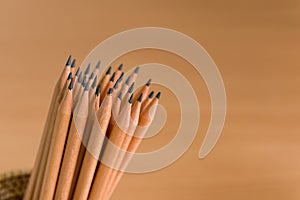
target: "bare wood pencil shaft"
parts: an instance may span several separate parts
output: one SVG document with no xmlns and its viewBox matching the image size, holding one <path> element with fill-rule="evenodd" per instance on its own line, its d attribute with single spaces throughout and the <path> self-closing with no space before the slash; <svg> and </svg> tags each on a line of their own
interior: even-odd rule
<svg viewBox="0 0 300 200">
<path fill-rule="evenodd" d="M 55 189 L 59 172 L 64 149 L 65 142 L 68 130 L 72 109 L 72 89 L 66 91 L 66 93 L 58 109 L 56 117 L 56 121 L 53 132 L 53 136 L 51 142 L 50 149 L 45 172 L 45 176 L 43 180 L 40 197 L 39 199 L 46 200 L 52 200 L 54 196 Z"/>
<path fill-rule="evenodd" d="M 88 144 L 87 149 L 88 149 L 85 153 L 83 162 L 81 167 L 80 172 L 75 191 L 73 197 L 74 200 L 86 200 L 88 197 L 90 189 L 98 162 L 99 157 L 106 132 L 111 115 L 112 99 L 111 93 L 106 96 L 97 113 L 97 119 L 95 119 Z"/>
<path fill-rule="evenodd" d="M 101 162 L 106 161 L 107 161 L 110 166 L 113 166 L 117 158 L 117 157 L 119 150 L 120 146 L 121 146 L 124 139 L 125 134 L 124 132 L 128 129 L 130 120 L 131 107 L 131 103 L 128 103 L 123 109 L 120 114 L 114 127 L 111 134 L 110 135 L 109 141 L 113 143 L 113 145 L 107 145 L 104 152 L 103 157 Z M 89 197 L 90 200 L 97 200 L 99 199 L 104 200 L 105 194 L 105 188 L 104 186 L 108 183 L 109 179 L 108 180 L 110 172 L 111 174 L 112 169 L 104 164 L 105 163 L 101 163 L 96 173 L 96 175 L 94 179 L 94 183 L 91 189 L 91 191 Z M 117 148 L 114 148 L 114 144 Z"/>
<path fill-rule="evenodd" d="M 77 107 L 75 108 L 71 125 L 66 146 L 58 181 L 56 190 L 55 195 L 55 199 L 60 200 L 66 200 L 70 198 L 70 194 L 71 186 L 78 156 L 80 148 L 82 138 L 88 114 L 88 101 L 89 103 L 88 91 L 85 91 Z"/>
</svg>

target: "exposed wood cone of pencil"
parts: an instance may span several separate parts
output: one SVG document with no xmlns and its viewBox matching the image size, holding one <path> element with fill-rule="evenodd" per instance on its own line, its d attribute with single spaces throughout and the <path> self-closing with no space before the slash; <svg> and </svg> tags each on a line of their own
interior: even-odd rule
<svg viewBox="0 0 300 200">
<path fill-rule="evenodd" d="M 101 61 L 76 68 L 76 60 L 69 56 L 65 66 L 55 86 L 50 106 L 36 158 L 23 200 L 67 200 L 71 199 L 80 200 L 106 200 L 110 199 L 122 176 L 142 141 L 155 115 L 160 96 L 160 91 L 154 98 L 154 90 L 149 93 L 151 78 L 138 91 L 134 91 L 134 87 L 140 68 L 136 67 L 128 77 L 123 70 L 123 64 L 119 64 L 114 72 L 112 67 L 101 66 Z M 104 76 L 98 73 L 105 70 Z"/>
</svg>

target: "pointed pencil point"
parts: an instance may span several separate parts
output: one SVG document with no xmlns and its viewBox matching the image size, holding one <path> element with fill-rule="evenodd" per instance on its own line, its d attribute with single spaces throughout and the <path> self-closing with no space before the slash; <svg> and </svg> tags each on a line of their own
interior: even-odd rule
<svg viewBox="0 0 300 200">
<path fill-rule="evenodd" d="M 108 93 L 108 95 L 112 94 L 113 90 L 112 88 L 109 88 L 107 95 Z"/>
<path fill-rule="evenodd" d="M 143 93 L 141 93 L 138 99 L 139 102 L 142 102 L 142 99 Z"/>
<path fill-rule="evenodd" d="M 132 101 L 133 95 L 132 93 L 128 101 L 131 105 L 132 103 Z"/>
<path fill-rule="evenodd" d="M 132 93 L 134 88 L 134 83 L 132 83 L 128 90 L 128 93 Z"/>
<path fill-rule="evenodd" d="M 85 75 L 89 74 L 90 70 L 90 63 L 89 63 L 84 73 Z"/>
<path fill-rule="evenodd" d="M 84 91 L 88 91 L 89 89 L 89 84 L 86 84 L 84 90 Z"/>
<path fill-rule="evenodd" d="M 138 66 L 134 69 L 134 73 L 137 73 L 135 74 L 139 73 L 140 67 Z"/>
<path fill-rule="evenodd" d="M 80 84 L 82 81 L 82 72 L 80 71 L 78 78 L 77 82 L 78 81 Z"/>
<path fill-rule="evenodd" d="M 113 87 L 115 89 L 117 89 L 119 85 L 119 80 L 117 80 Z"/>
<path fill-rule="evenodd" d="M 121 90 L 118 96 L 119 99 L 122 100 L 122 92 Z"/>
<path fill-rule="evenodd" d="M 118 80 L 120 83 L 122 81 L 124 74 L 124 72 L 122 72 Z"/>
<path fill-rule="evenodd" d="M 96 96 L 99 96 L 100 94 L 100 84 L 99 84 L 96 89 L 96 93 L 95 91 Z"/>
<path fill-rule="evenodd" d="M 89 78 L 89 80 L 93 79 L 94 77 L 94 72 L 92 72 Z"/>
<path fill-rule="evenodd" d="M 95 76 L 95 77 L 92 84 L 92 88 L 95 88 L 97 83 L 97 76 Z"/>
<path fill-rule="evenodd" d="M 72 73 L 70 72 L 67 79 L 68 80 L 72 79 Z"/>
<path fill-rule="evenodd" d="M 123 64 L 120 64 L 118 68 L 118 69 L 120 72 L 123 68 Z"/>
<path fill-rule="evenodd" d="M 87 76 L 85 74 L 83 81 L 82 80 L 82 85 L 84 88 L 87 82 L 86 78 L 87 80 Z"/>
<path fill-rule="evenodd" d="M 152 79 L 149 79 L 146 84 L 146 86 L 150 86 L 150 85 L 152 81 Z"/>
<path fill-rule="evenodd" d="M 66 65 L 66 66 L 70 66 L 71 64 L 71 55 L 70 54 L 67 60 Z"/>
<path fill-rule="evenodd" d="M 152 99 L 154 95 L 154 91 L 151 91 L 148 97 L 148 98 Z"/>
<path fill-rule="evenodd" d="M 97 63 L 95 68 L 98 69 L 100 68 L 101 61 L 99 60 Z"/>
<path fill-rule="evenodd" d="M 73 59 L 72 63 L 71 64 L 71 68 L 75 68 L 76 63 L 76 59 Z"/>
<path fill-rule="evenodd" d="M 128 87 L 130 80 L 130 76 L 126 79 L 125 83 Z"/>
<path fill-rule="evenodd" d="M 161 93 L 162 92 L 158 92 L 156 96 L 157 99 L 160 99 Z"/>
<path fill-rule="evenodd" d="M 75 74 L 75 76 L 79 77 L 78 76 L 80 71 L 80 68 L 78 68 Z"/>
<path fill-rule="evenodd" d="M 115 76 L 115 72 L 114 72 L 110 79 L 111 82 L 114 82 Z"/>
<path fill-rule="evenodd" d="M 72 90 L 73 86 L 73 81 L 72 78 L 68 87 L 69 90 Z"/>
<path fill-rule="evenodd" d="M 106 72 L 106 75 L 110 74 L 111 72 L 112 67 L 110 66 Z"/>
</svg>

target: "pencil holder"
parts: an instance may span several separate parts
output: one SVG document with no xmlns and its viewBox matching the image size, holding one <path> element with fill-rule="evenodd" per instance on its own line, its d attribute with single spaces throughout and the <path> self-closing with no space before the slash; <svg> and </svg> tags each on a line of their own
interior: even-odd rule
<svg viewBox="0 0 300 200">
<path fill-rule="evenodd" d="M 29 171 L 18 171 L 20 172 L 15 172 L 3 174 L 0 175 L 0 200 L 21 200 L 23 196 L 29 179 L 30 173 Z"/>
</svg>

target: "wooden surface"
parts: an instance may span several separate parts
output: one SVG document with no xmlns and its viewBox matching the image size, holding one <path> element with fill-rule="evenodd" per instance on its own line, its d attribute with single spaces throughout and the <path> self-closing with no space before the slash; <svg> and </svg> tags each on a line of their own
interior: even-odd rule
<svg viewBox="0 0 300 200">
<path fill-rule="evenodd" d="M 172 66 L 190 78 L 201 104 L 201 120 L 198 135 L 191 147 L 176 163 L 160 171 L 141 175 L 125 175 L 113 196 L 112 200 L 123 199 L 147 199 L 230 200 L 250 199 L 295 200 L 300 199 L 300 137 L 299 133 L 300 93 L 299 64 L 300 40 L 300 0 L 274 1 L 240 1 L 236 0 L 220 1 L 140 1 L 95 1 L 50 1 L 46 2 L 24 1 L 9 1 L 1 2 L 0 11 L 0 62 L 1 66 L 0 81 L 1 86 L 0 93 L 1 98 L 0 111 L 0 172 L 4 172 L 32 167 L 37 150 L 55 82 L 69 53 L 77 57 L 79 64 L 97 44 L 113 34 L 135 27 L 156 26 L 171 28 L 182 32 L 192 37 L 205 47 L 218 66 L 223 77 L 226 88 L 228 103 L 228 111 L 225 127 L 219 142 L 211 154 L 203 160 L 199 160 L 197 156 L 209 122 L 210 112 L 209 96 L 201 78 L 196 75 L 188 63 L 171 54 L 152 50 L 134 52 L 124 56 L 116 61 L 115 65 L 123 61 L 126 69 L 147 62 L 158 62 Z M 169 91 L 163 90 L 162 103 L 167 109 L 169 116 L 165 127 L 159 135 L 142 143 L 141 151 L 149 151 L 163 146 L 173 137 L 177 127 L 170 123 L 179 120 L 178 103 Z"/>
</svg>

